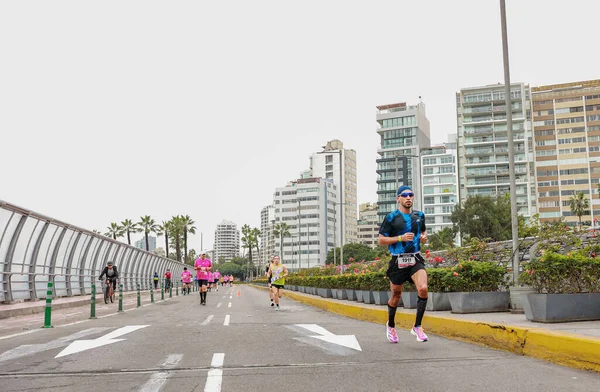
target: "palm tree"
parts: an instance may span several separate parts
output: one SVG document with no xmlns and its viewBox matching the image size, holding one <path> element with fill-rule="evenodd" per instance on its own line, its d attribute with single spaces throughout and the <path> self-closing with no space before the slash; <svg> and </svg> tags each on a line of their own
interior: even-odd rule
<svg viewBox="0 0 600 392">
<path fill-rule="evenodd" d="M 193 226 L 195 223 L 188 214 L 184 218 L 182 215 L 182 222 L 184 231 L 183 233 L 184 256 L 186 261 L 188 257 L 187 236 L 188 233 L 195 234 L 196 230 L 196 226 Z"/>
<path fill-rule="evenodd" d="M 165 250 L 166 256 L 168 259 L 169 250 L 169 246 L 170 226 L 170 221 L 163 221 L 162 224 L 157 226 L 157 232 L 156 232 L 158 236 L 165 235 Z"/>
<path fill-rule="evenodd" d="M 142 220 L 136 224 L 140 227 L 140 231 L 145 233 L 144 234 L 145 238 L 146 250 L 150 249 L 149 248 L 149 233 L 153 232 L 156 233 L 158 232 L 158 226 L 152 218 L 148 215 L 139 218 Z"/>
<path fill-rule="evenodd" d="M 137 223 L 133 223 L 130 219 L 127 219 L 121 222 L 122 228 L 127 235 L 128 244 L 131 245 L 130 233 L 137 233 L 142 231 L 142 230 L 138 225 Z"/>
<path fill-rule="evenodd" d="M 274 225 L 274 229 L 273 232 L 274 236 L 279 237 L 280 239 L 280 257 L 283 257 L 283 238 L 286 237 L 290 237 L 291 235 L 289 231 L 289 226 L 285 223 L 281 222 L 283 223 L 278 223 Z"/>
<path fill-rule="evenodd" d="M 115 240 L 120 237 L 124 234 L 123 228 L 113 221 L 108 228 L 107 226 L 108 231 L 103 235 L 110 237 L 111 237 Z"/>
<path fill-rule="evenodd" d="M 257 228 L 252 228 L 251 233 L 253 244 L 256 250 L 256 254 L 260 256 L 259 242 L 261 231 Z M 259 256 L 258 268 L 259 267 L 261 267 L 261 261 Z M 259 276 L 259 272 L 257 269 L 257 277 Z"/>
<path fill-rule="evenodd" d="M 584 196 L 583 192 L 580 192 L 575 195 L 569 200 L 569 206 L 572 214 L 576 215 L 579 220 L 579 227 L 581 228 L 582 223 L 581 220 L 581 216 L 589 212 L 589 200 Z"/>
<path fill-rule="evenodd" d="M 248 264 L 247 271 L 249 271 L 250 265 L 250 263 L 252 259 L 252 249 L 253 245 L 251 235 L 251 229 L 249 225 L 245 224 L 241 227 L 242 237 L 241 239 L 242 243 L 242 248 L 246 249 L 247 248 L 249 249 L 248 258 Z M 249 272 L 247 272 L 248 276 Z"/>
<path fill-rule="evenodd" d="M 170 222 L 169 228 L 170 228 L 169 233 L 171 237 L 175 244 L 176 257 L 177 261 L 181 261 L 182 257 L 181 252 L 181 244 L 183 241 L 184 230 L 185 224 L 185 220 L 183 216 L 173 216 Z"/>
</svg>

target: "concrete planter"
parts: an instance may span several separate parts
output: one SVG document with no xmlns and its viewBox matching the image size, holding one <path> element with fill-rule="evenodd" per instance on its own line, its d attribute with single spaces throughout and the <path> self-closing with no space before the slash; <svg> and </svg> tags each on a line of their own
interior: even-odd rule
<svg viewBox="0 0 600 392">
<path fill-rule="evenodd" d="M 449 293 L 445 292 L 429 292 L 428 295 L 428 300 L 426 310 L 431 311 L 446 311 L 451 310 L 451 305 L 450 300 Z"/>
<path fill-rule="evenodd" d="M 600 293 L 583 293 L 581 294 L 528 294 L 524 303 L 524 309 L 526 317 L 530 321 L 547 323 L 562 322 L 579 321 L 600 320 Z"/>
<path fill-rule="evenodd" d="M 332 298 L 332 292 L 330 288 L 317 288 L 317 295 L 318 295 L 324 298 Z"/>
<path fill-rule="evenodd" d="M 337 299 L 344 300 L 348 298 L 347 296 L 346 289 L 337 289 L 335 290 L 337 294 Z"/>
<path fill-rule="evenodd" d="M 304 293 L 304 286 L 298 286 L 296 287 L 298 292 Z"/>
<path fill-rule="evenodd" d="M 355 290 L 356 296 L 356 301 L 359 302 L 363 302 L 363 291 L 361 290 Z"/>
<path fill-rule="evenodd" d="M 516 313 L 520 314 L 524 313 L 524 304 L 527 300 L 527 294 L 533 294 L 534 290 L 530 287 L 524 287 L 512 286 L 509 288 L 510 296 L 510 301 L 511 307 L 510 309 L 511 313 Z"/>
<path fill-rule="evenodd" d="M 449 293 L 452 313 L 464 314 L 469 313 L 476 313 L 499 312 L 509 311 L 510 307 L 510 292 L 459 292 L 457 293 Z"/>
<path fill-rule="evenodd" d="M 372 291 L 368 290 L 364 290 L 362 291 L 363 295 L 363 302 L 366 304 L 373 304 L 375 303 L 374 299 L 374 295 Z"/>
<path fill-rule="evenodd" d="M 344 289 L 344 290 L 346 294 L 346 299 L 350 301 L 356 301 L 357 299 L 356 290 L 352 289 Z"/>
<path fill-rule="evenodd" d="M 337 289 L 331 289 L 331 290 L 332 297 L 330 298 L 337 299 Z"/>
<path fill-rule="evenodd" d="M 372 291 L 374 298 L 374 303 L 377 305 L 387 305 L 387 304 L 389 300 L 389 291 L 374 291 L 373 293 Z"/>
<path fill-rule="evenodd" d="M 403 303 L 403 307 L 407 309 L 414 309 L 417 307 L 418 293 L 416 292 L 406 292 L 402 291 L 401 298 Z"/>
</svg>

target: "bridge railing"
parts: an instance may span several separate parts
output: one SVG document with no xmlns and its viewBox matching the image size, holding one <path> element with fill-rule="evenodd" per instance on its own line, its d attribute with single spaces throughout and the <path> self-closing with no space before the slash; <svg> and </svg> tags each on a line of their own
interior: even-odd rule
<svg viewBox="0 0 600 392">
<path fill-rule="evenodd" d="M 150 289 L 152 276 L 155 271 L 162 276 L 168 267 L 176 278 L 183 270 L 184 264 L 131 246 L 104 236 L 28 210 L 0 200 L 0 302 L 9 303 L 16 300 L 33 300 L 46 297 L 47 282 L 53 282 L 53 297 L 66 297 L 91 294 L 91 286 L 94 282 L 99 283 L 98 278 L 107 261 L 113 261 L 117 268 L 120 276 L 119 280 L 125 291 L 136 290 L 138 283 L 142 289 Z"/>
</svg>

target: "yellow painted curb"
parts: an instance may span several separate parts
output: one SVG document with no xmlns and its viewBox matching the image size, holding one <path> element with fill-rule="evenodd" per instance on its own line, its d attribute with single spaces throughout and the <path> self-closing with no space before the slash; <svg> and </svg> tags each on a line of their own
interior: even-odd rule
<svg viewBox="0 0 600 392">
<path fill-rule="evenodd" d="M 431 333 L 471 343 L 475 343 L 498 349 L 509 351 L 521 355 L 525 355 L 575 368 L 600 372 L 600 340 L 584 338 L 580 336 L 563 333 L 558 333 L 538 328 L 531 329 L 501 324 L 483 322 L 444 317 L 426 314 L 423 320 L 423 326 Z M 298 293 L 291 291 L 284 291 L 284 296 L 327 311 L 360 320 L 382 324 L 386 322 L 388 318 L 387 308 L 383 307 L 381 309 L 345 303 L 334 299 L 330 300 L 315 296 Z M 414 324 L 415 314 L 411 313 L 398 311 L 396 315 L 396 325 L 401 328 L 410 329 Z M 251 285 L 250 286 L 268 291 L 267 287 Z"/>
</svg>

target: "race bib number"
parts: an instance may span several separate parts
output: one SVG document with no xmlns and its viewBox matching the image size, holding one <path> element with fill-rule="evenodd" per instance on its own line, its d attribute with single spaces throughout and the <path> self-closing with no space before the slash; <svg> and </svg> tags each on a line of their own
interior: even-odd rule
<svg viewBox="0 0 600 392">
<path fill-rule="evenodd" d="M 397 262 L 398 268 L 405 268 L 413 266 L 416 264 L 416 258 L 414 254 L 412 255 L 407 254 L 405 255 L 401 255 L 397 257 Z"/>
</svg>

